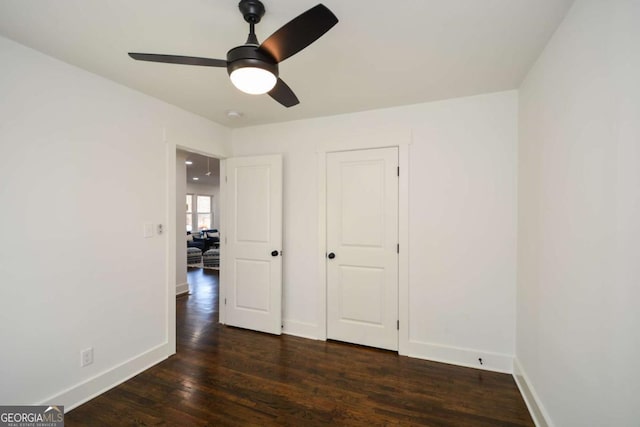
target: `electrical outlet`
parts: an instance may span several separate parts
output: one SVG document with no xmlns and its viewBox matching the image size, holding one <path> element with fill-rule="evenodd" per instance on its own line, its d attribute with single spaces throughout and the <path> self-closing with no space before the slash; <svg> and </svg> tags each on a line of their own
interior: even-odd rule
<svg viewBox="0 0 640 427">
<path fill-rule="evenodd" d="M 93 363 L 93 348 L 91 347 L 81 351 L 81 367 L 84 367 L 89 365 Z"/>
</svg>

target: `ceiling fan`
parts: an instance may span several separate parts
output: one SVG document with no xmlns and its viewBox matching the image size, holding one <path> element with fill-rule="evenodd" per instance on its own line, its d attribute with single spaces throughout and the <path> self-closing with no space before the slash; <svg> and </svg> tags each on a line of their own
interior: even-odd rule
<svg viewBox="0 0 640 427">
<path fill-rule="evenodd" d="M 238 6 L 245 20 L 251 27 L 246 43 L 227 51 L 227 60 L 184 56 L 142 53 L 129 53 L 130 57 L 137 60 L 167 63 L 216 67 L 226 67 L 232 83 L 241 91 L 254 95 L 267 93 L 275 100 L 286 107 L 297 105 L 299 100 L 291 89 L 279 76 L 278 64 L 307 47 L 333 27 L 339 20 L 324 4 L 319 4 L 296 17 L 280 28 L 260 44 L 255 33 L 255 26 L 265 14 L 265 7 L 260 0 L 241 0 Z"/>
</svg>

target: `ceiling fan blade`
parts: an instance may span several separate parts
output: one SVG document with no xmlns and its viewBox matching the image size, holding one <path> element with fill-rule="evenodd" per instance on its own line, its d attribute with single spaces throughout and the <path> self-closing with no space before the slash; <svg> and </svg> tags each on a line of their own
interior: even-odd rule
<svg viewBox="0 0 640 427">
<path fill-rule="evenodd" d="M 219 67 L 227 67 L 227 60 L 195 57 L 171 55 L 140 53 L 129 53 L 128 55 L 133 59 L 145 61 L 167 63 L 202 66 Z"/>
<path fill-rule="evenodd" d="M 277 82 L 273 89 L 268 93 L 271 97 L 282 105 L 288 108 L 299 104 L 299 100 L 291 89 L 282 79 L 278 78 Z"/>
<path fill-rule="evenodd" d="M 318 4 L 292 20 L 271 35 L 261 44 L 259 48 L 268 52 L 278 63 L 297 53 L 311 44 L 319 38 L 335 25 L 338 21 L 337 17 L 326 7 L 322 4 Z"/>
</svg>

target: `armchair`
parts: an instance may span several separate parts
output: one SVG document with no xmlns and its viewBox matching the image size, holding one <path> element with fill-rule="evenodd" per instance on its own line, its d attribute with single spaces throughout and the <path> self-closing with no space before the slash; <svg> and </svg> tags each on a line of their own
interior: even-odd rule
<svg viewBox="0 0 640 427">
<path fill-rule="evenodd" d="M 209 229 L 202 231 L 202 235 L 206 242 L 206 249 L 214 248 L 219 248 L 220 242 L 220 235 L 218 229 Z"/>
<path fill-rule="evenodd" d="M 190 232 L 187 232 L 187 247 L 190 248 L 192 247 L 200 249 L 203 253 L 206 249 L 206 247 L 205 240 L 199 237 L 199 232 L 198 234 L 194 234 Z"/>
</svg>

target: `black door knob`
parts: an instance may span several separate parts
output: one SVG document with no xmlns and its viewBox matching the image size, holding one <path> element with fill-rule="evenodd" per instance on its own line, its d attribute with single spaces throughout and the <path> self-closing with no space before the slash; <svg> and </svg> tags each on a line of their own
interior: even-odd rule
<svg viewBox="0 0 640 427">
<path fill-rule="evenodd" d="M 331 252 L 326 256 L 330 259 L 334 259 L 336 257 L 335 253 Z"/>
<path fill-rule="evenodd" d="M 275 250 L 271 252 L 271 256 L 275 257 L 278 256 L 279 252 L 276 250 Z"/>
</svg>

